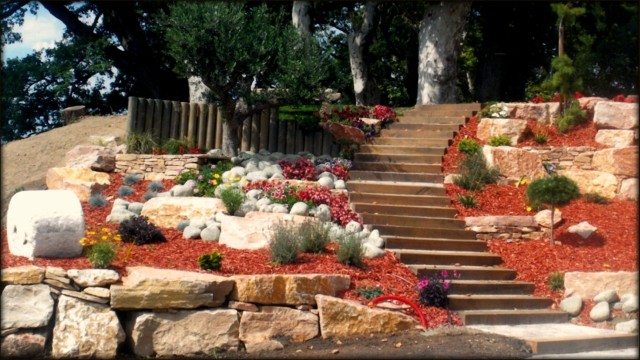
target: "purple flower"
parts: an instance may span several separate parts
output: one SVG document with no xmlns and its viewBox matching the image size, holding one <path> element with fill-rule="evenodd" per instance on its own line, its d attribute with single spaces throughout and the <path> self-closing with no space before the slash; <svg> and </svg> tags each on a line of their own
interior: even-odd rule
<svg viewBox="0 0 640 360">
<path fill-rule="evenodd" d="M 448 281 L 444 281 L 446 282 L 443 282 L 443 286 L 445 290 L 448 290 L 449 289 L 449 285 L 450 285 Z"/>
<path fill-rule="evenodd" d="M 441 273 L 443 278 L 448 278 L 449 276 L 448 271 L 445 269 L 444 271 L 443 269 Z"/>
</svg>

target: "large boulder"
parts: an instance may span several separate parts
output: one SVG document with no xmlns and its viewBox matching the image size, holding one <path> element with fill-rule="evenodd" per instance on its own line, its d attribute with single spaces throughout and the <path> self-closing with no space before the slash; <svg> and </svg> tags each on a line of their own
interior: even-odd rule
<svg viewBox="0 0 640 360">
<path fill-rule="evenodd" d="M 477 137 L 483 141 L 489 141 L 492 137 L 501 135 L 509 137 L 511 141 L 511 145 L 515 145 L 523 135 L 527 126 L 527 121 L 519 119 L 482 118 L 479 123 L 477 129 Z"/>
<path fill-rule="evenodd" d="M 119 345 L 125 341 L 125 333 L 115 312 L 105 305 L 98 304 L 85 301 L 64 295 L 59 297 L 56 315 L 56 321 L 53 331 L 51 354 L 52 358 L 115 358 Z"/>
<path fill-rule="evenodd" d="M 1 307 L 2 311 L 1 324 L 2 329 L 15 328 L 34 328 L 43 327 L 47 325 L 53 313 L 54 300 L 51 295 L 49 286 L 42 284 L 36 285 L 7 285 L 3 290 L 1 296 Z"/>
<path fill-rule="evenodd" d="M 93 171 L 87 168 L 56 167 L 48 169 L 46 176 L 46 182 L 47 188 L 51 190 L 64 189 L 73 191 L 81 201 L 88 201 L 92 194 L 100 193 L 110 185 L 109 175 L 106 173 Z"/>
<path fill-rule="evenodd" d="M 507 103 L 505 105 L 509 111 L 511 117 L 516 119 L 533 120 L 541 124 L 553 124 L 558 116 L 559 110 L 559 102 L 551 102 L 547 103 Z"/>
<path fill-rule="evenodd" d="M 519 148 L 504 146 L 496 147 L 485 145 L 482 150 L 489 167 L 495 167 L 499 170 L 501 175 L 511 180 L 518 180 L 523 177 L 532 178 L 546 173 L 540 157 L 537 153 L 524 150 Z"/>
<path fill-rule="evenodd" d="M 605 289 L 613 289 L 620 294 L 633 293 L 638 294 L 638 271 L 619 271 L 617 272 L 565 272 L 564 277 L 565 296 L 569 296 L 574 294 L 578 294 L 585 299 L 590 299 Z"/>
<path fill-rule="evenodd" d="M 88 168 L 94 171 L 103 172 L 113 172 L 115 169 L 116 160 L 115 151 L 111 148 L 95 145 L 77 145 L 66 153 L 65 156 L 66 167 L 75 168 Z"/>
<path fill-rule="evenodd" d="M 557 174 L 566 176 L 577 183 L 581 194 L 590 193 L 595 193 L 608 198 L 615 198 L 619 182 L 615 175 L 603 171 L 581 170 L 559 170 Z"/>
<path fill-rule="evenodd" d="M 281 222 L 294 226 L 298 225 L 305 221 L 312 221 L 317 220 L 306 216 L 277 213 L 268 213 L 253 211 L 248 213 L 244 217 L 230 216 L 225 216 L 221 217 L 221 231 L 219 243 L 236 249 L 258 249 L 267 247 L 272 238 L 272 227 Z"/>
<path fill-rule="evenodd" d="M 175 228 L 182 220 L 194 220 L 198 219 L 204 221 L 215 216 L 217 212 L 227 211 L 221 199 L 205 197 L 154 197 L 144 203 L 141 213 L 142 216 L 146 216 L 150 222 L 161 228 Z"/>
<path fill-rule="evenodd" d="M 33 190 L 31 191 L 22 191 L 15 194 L 10 201 L 7 213 L 7 234 L 9 250 L 12 254 L 30 258 L 41 257 L 72 258 L 80 256 L 83 248 L 79 241 L 84 236 L 85 226 L 82 207 L 76 195 L 71 190 Z"/>
<path fill-rule="evenodd" d="M 638 177 L 638 146 L 628 146 L 630 147 L 603 149 L 594 152 L 592 162 L 593 169 L 616 175 L 627 177 Z"/>
<path fill-rule="evenodd" d="M 343 125 L 329 121 L 323 121 L 325 122 L 320 122 L 320 126 L 331 134 L 336 142 L 344 142 L 361 144 L 365 142 L 365 136 L 363 132 L 359 129 L 354 127 L 348 126 Z"/>
<path fill-rule="evenodd" d="M 238 311 L 230 309 L 218 309 L 197 311 L 189 310 L 182 310 L 169 313 L 141 312 L 132 312 L 126 323 L 126 331 L 131 343 L 134 354 L 140 357 L 195 357 L 212 354 L 215 350 L 232 351 L 238 350 L 239 342 L 239 330 Z"/>
<path fill-rule="evenodd" d="M 591 114 L 593 115 L 595 107 L 599 102 L 606 102 L 610 101 L 609 99 L 600 97 L 583 97 L 578 99 L 581 109 L 586 110 Z"/>
<path fill-rule="evenodd" d="M 638 103 L 630 103 L 607 101 L 602 101 L 597 103 L 594 109 L 594 116 L 593 120 L 597 128 L 602 129 L 619 129 L 623 130 L 638 129 Z"/>
<path fill-rule="evenodd" d="M 285 307 L 263 306 L 260 312 L 243 312 L 240 323 L 240 338 L 245 344 L 249 342 L 255 343 L 270 340 L 277 337 L 285 337 L 295 342 L 302 342 L 313 338 L 319 335 L 318 316 L 307 311 L 303 311 Z"/>
<path fill-rule="evenodd" d="M 595 141 L 598 143 L 611 147 L 619 148 L 631 146 L 636 142 L 636 131 L 632 130 L 601 129 L 596 132 Z"/>
<path fill-rule="evenodd" d="M 629 178 L 621 181 L 618 197 L 623 199 L 636 200 L 638 199 L 638 178 Z"/>
</svg>

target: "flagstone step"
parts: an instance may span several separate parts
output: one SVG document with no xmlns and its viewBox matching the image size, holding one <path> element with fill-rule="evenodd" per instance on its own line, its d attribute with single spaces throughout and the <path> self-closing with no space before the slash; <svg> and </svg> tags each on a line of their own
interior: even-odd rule
<svg viewBox="0 0 640 360">
<path fill-rule="evenodd" d="M 453 239 L 431 238 L 404 237 L 398 236 L 382 236 L 385 240 L 385 247 L 390 250 L 395 249 L 433 250 L 456 251 L 479 252 L 486 252 L 487 248 L 486 242 L 481 240 L 467 240 Z"/>
<path fill-rule="evenodd" d="M 413 272 L 420 278 L 427 276 L 435 271 L 439 272 L 443 270 L 446 270 L 451 273 L 456 270 L 460 275 L 461 279 L 476 280 L 511 280 L 515 279 L 517 274 L 514 270 L 502 267 L 503 266 L 474 266 L 452 265 L 437 265 L 415 264 L 409 264 L 408 267 Z"/>
<path fill-rule="evenodd" d="M 401 172 L 406 173 L 420 173 L 437 174 L 442 175 L 442 168 L 441 164 L 431 164 L 409 163 L 399 163 L 377 162 L 366 162 L 357 162 L 353 163 L 352 170 L 349 172 L 361 170 L 381 172 L 381 171 L 397 173 Z"/>
<path fill-rule="evenodd" d="M 379 230 L 380 234 L 384 236 L 419 237 L 448 238 L 453 240 L 457 239 L 464 240 L 475 240 L 475 233 L 471 231 L 456 229 L 438 228 L 416 227 L 412 227 L 392 225 L 375 225 L 375 228 Z"/>
<path fill-rule="evenodd" d="M 444 146 L 437 147 L 437 146 L 432 147 L 426 146 L 413 146 L 410 144 L 406 144 L 406 146 L 394 145 L 377 145 L 365 144 L 360 146 L 359 153 L 366 154 L 364 153 L 373 154 L 393 154 L 434 155 L 442 157 L 446 151 Z"/>
<path fill-rule="evenodd" d="M 441 164 L 443 156 L 439 155 L 406 154 L 376 154 L 354 153 L 354 163 L 367 162 L 403 163 L 424 164 Z"/>
<path fill-rule="evenodd" d="M 396 205 L 411 206 L 422 206 L 429 207 L 434 206 L 438 207 L 443 206 L 449 206 L 451 203 L 450 197 L 446 196 L 415 195 L 411 194 L 400 194 L 378 193 L 374 193 L 351 190 L 350 189 L 349 194 L 350 201 L 353 203 L 367 203 L 373 205 L 387 205 L 392 206 Z M 350 188 L 355 188 L 354 183 L 350 184 Z"/>
<path fill-rule="evenodd" d="M 463 310 L 513 310 L 536 309 L 545 309 L 553 304 L 553 300 L 547 298 L 528 295 L 487 295 L 483 294 L 477 295 L 471 295 L 449 294 L 449 308 L 454 311 Z"/>
<path fill-rule="evenodd" d="M 569 320 L 569 314 L 563 311 L 546 309 L 506 310 L 494 310 L 463 310 L 457 312 L 465 326 L 474 325 L 520 325 L 529 324 L 552 323 L 567 323 Z"/>
<path fill-rule="evenodd" d="M 366 213 L 371 214 L 401 215 L 406 216 L 431 217 L 453 218 L 457 212 L 455 209 L 449 207 L 435 206 L 413 206 L 404 204 L 400 205 L 375 204 L 360 202 L 352 202 L 350 203 L 355 206 L 355 211 L 362 214 Z"/>
<path fill-rule="evenodd" d="M 364 212 L 360 214 L 364 223 L 375 225 L 374 227 L 382 225 L 394 225 L 419 228 L 433 228 L 456 229 L 464 230 L 466 221 L 452 218 L 440 217 L 424 217 L 401 215 L 377 214 L 373 214 Z"/>
<path fill-rule="evenodd" d="M 445 179 L 443 174 L 416 173 L 400 172 L 392 172 L 378 171 L 352 170 L 350 173 L 350 178 L 354 180 L 365 180 L 376 181 L 397 182 L 441 182 Z"/>
<path fill-rule="evenodd" d="M 476 280 L 454 279 L 450 281 L 449 294 L 496 294 L 500 295 L 511 294 L 532 294 L 535 289 L 535 284 L 530 282 L 507 280 Z"/>
<path fill-rule="evenodd" d="M 359 181 L 349 180 L 347 183 L 347 187 L 349 191 L 384 194 L 420 195 L 439 196 L 446 196 L 446 190 L 442 184 L 434 183 L 402 183 L 398 182 L 394 183 L 375 181 Z"/>
<path fill-rule="evenodd" d="M 369 143 L 375 145 L 391 145 L 406 146 L 410 145 L 415 146 L 425 146 L 434 147 L 438 146 L 447 147 L 451 141 L 451 139 L 443 138 L 429 138 L 411 139 L 395 137 L 385 137 L 379 136 L 371 139 Z"/>
<path fill-rule="evenodd" d="M 388 249 L 393 252 L 400 261 L 406 264 L 418 264 L 441 265 L 452 265 L 456 264 L 474 266 L 493 266 L 501 264 L 502 260 L 500 256 L 486 252 L 441 251 L 404 249 Z"/>
</svg>

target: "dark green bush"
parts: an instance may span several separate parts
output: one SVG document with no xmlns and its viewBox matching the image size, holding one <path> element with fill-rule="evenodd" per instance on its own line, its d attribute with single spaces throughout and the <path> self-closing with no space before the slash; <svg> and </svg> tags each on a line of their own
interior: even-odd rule
<svg viewBox="0 0 640 360">
<path fill-rule="evenodd" d="M 118 246 L 117 244 L 111 241 L 100 241 L 93 245 L 92 245 L 88 251 L 87 256 L 93 267 L 99 269 L 104 269 L 111 265 L 115 258 L 116 258 Z"/>
<path fill-rule="evenodd" d="M 489 184 L 496 183 L 500 175 L 499 171 L 495 168 L 489 168 L 486 163 L 486 160 L 482 152 L 478 152 L 470 155 L 466 155 L 459 164 L 460 174 L 461 175 L 454 178 L 454 184 L 455 184 L 467 190 L 477 191 L 482 189 L 484 184 Z"/>
<path fill-rule="evenodd" d="M 537 133 L 539 134 L 535 134 L 533 138 L 535 142 L 539 144 L 543 144 L 547 143 L 548 139 L 547 135 L 543 133 Z"/>
<path fill-rule="evenodd" d="M 504 135 L 499 135 L 491 137 L 488 143 L 491 146 L 496 146 L 494 147 L 501 146 L 511 146 L 511 140 L 508 136 Z"/>
<path fill-rule="evenodd" d="M 214 250 L 211 254 L 205 254 L 201 255 L 198 259 L 198 263 L 201 269 L 206 270 L 212 270 L 216 271 L 220 269 L 222 264 L 223 256 L 218 250 Z"/>
<path fill-rule="evenodd" d="M 481 147 L 479 143 L 473 139 L 469 138 L 464 138 L 459 141 L 457 145 L 457 149 L 462 153 L 469 155 L 479 152 L 481 149 Z"/>
<path fill-rule="evenodd" d="M 377 287 L 363 287 L 356 290 L 356 294 L 366 299 L 371 300 L 383 295 L 383 291 L 381 288 Z"/>
<path fill-rule="evenodd" d="M 587 118 L 587 112 L 581 109 L 578 101 L 573 100 L 563 114 L 559 116 L 557 122 L 558 130 L 562 133 L 566 132 L 575 126 L 584 122 Z"/>
<path fill-rule="evenodd" d="M 298 234 L 296 227 L 290 224 L 280 221 L 273 226 L 271 230 L 272 232 L 272 238 L 269 244 L 269 246 L 271 253 L 271 260 L 277 264 L 289 264 L 295 262 L 296 259 L 300 251 L 299 247 Z"/>
<path fill-rule="evenodd" d="M 120 223 L 118 230 L 121 236 L 123 242 L 129 242 L 140 245 L 163 242 L 167 240 L 166 239 L 162 232 L 153 224 L 149 222 L 147 216 L 134 216 Z"/>
<path fill-rule="evenodd" d="M 433 306 L 441 308 L 447 308 L 449 304 L 449 300 L 448 296 L 450 283 L 440 272 L 434 272 L 434 273 L 423 278 L 418 284 L 419 300 L 427 306 Z"/>
<path fill-rule="evenodd" d="M 609 199 L 597 193 L 587 193 L 583 195 L 583 198 L 587 201 L 593 203 L 602 204 L 606 204 L 611 203 Z"/>
<path fill-rule="evenodd" d="M 311 221 L 307 220 L 300 224 L 297 230 L 300 244 L 300 249 L 302 252 L 321 253 L 325 251 L 327 245 L 331 240 L 329 233 L 329 228 L 319 221 Z"/>
<path fill-rule="evenodd" d="M 341 263 L 352 266 L 362 268 L 364 265 L 363 259 L 364 253 L 361 240 L 353 234 L 348 234 L 338 239 L 338 248 L 336 252 L 337 260 Z"/>
</svg>

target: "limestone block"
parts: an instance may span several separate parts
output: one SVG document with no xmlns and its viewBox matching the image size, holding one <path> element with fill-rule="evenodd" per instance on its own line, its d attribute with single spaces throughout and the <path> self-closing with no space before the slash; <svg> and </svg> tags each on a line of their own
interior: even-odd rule
<svg viewBox="0 0 640 360">
<path fill-rule="evenodd" d="M 140 215 L 148 217 L 149 221 L 159 227 L 164 228 L 175 228 L 182 220 L 193 220 L 197 219 L 205 221 L 209 218 L 214 217 L 217 212 L 225 211 L 226 209 L 222 200 L 216 198 L 200 197 L 155 197 L 145 202 Z"/>
<path fill-rule="evenodd" d="M 629 178 L 621 181 L 620 188 L 617 196 L 623 199 L 636 200 L 638 199 L 638 178 Z"/>
<path fill-rule="evenodd" d="M 111 172 L 115 170 L 116 159 L 114 151 L 112 149 L 96 145 L 77 145 L 65 154 L 65 159 L 66 167 L 73 168 L 88 168 L 94 171 L 105 172 Z"/>
<path fill-rule="evenodd" d="M 580 193 L 584 194 L 587 193 L 595 193 L 608 198 L 613 198 L 616 196 L 616 192 L 618 188 L 619 182 L 615 175 L 613 175 L 607 172 L 591 170 L 559 170 L 557 174 L 566 176 L 572 180 L 575 181 L 578 186 Z"/>
<path fill-rule="evenodd" d="M 41 283 L 44 279 L 45 269 L 41 267 L 32 265 L 25 265 L 16 267 L 8 268 L 0 270 L 1 280 L 4 284 L 19 285 L 24 285 L 37 284 Z"/>
<path fill-rule="evenodd" d="M 127 333 L 131 341 L 133 353 L 140 357 L 196 357 L 212 354 L 215 350 L 232 351 L 238 350 L 239 342 L 239 324 L 237 311 L 230 309 L 218 309 L 197 311 L 183 310 L 170 313 L 142 312 L 133 312 L 125 324 Z"/>
<path fill-rule="evenodd" d="M 321 334 L 323 338 L 337 337 L 366 336 L 370 334 L 379 334 L 396 333 L 400 331 L 412 329 L 419 324 L 411 317 L 401 313 L 392 311 L 370 308 L 355 301 L 345 300 L 329 296 L 321 295 L 316 295 L 316 301 L 318 305 Z"/>
<path fill-rule="evenodd" d="M 59 297 L 56 315 L 56 321 L 53 331 L 51 354 L 53 358 L 115 358 L 118 347 L 125 339 L 125 333 L 115 312 L 105 305 L 91 303 L 63 295 Z"/>
<path fill-rule="evenodd" d="M 542 124 L 554 124 L 559 112 L 559 102 L 550 102 L 548 103 L 511 103 L 505 104 L 510 111 L 511 116 L 517 119 L 530 120 L 534 120 Z"/>
<path fill-rule="evenodd" d="M 596 133 L 595 140 L 596 142 L 607 146 L 612 147 L 618 148 L 631 146 L 635 143 L 636 137 L 636 131 L 632 130 L 601 129 Z"/>
<path fill-rule="evenodd" d="M 551 210 L 547 209 L 538 212 L 534 217 L 535 222 L 540 226 L 547 228 L 551 228 Z M 554 216 L 553 223 L 554 227 L 560 222 L 562 221 L 562 215 L 561 211 L 554 211 Z"/>
<path fill-rule="evenodd" d="M 586 221 L 584 221 L 574 225 L 570 226 L 567 230 L 571 233 L 576 233 L 580 235 L 584 239 L 588 238 L 591 234 L 597 230 L 597 228 Z"/>
<path fill-rule="evenodd" d="M 318 316 L 306 311 L 302 311 L 285 307 L 263 306 L 260 312 L 243 312 L 240 324 L 240 339 L 245 343 L 250 342 L 254 343 L 272 339 L 278 337 L 285 337 L 295 342 L 302 342 L 313 338 L 319 335 Z"/>
<path fill-rule="evenodd" d="M 316 219 L 305 216 L 277 213 L 267 213 L 254 211 L 247 213 L 244 217 L 230 216 L 221 216 L 221 231 L 219 243 L 237 249 L 258 249 L 267 247 L 272 238 L 272 228 L 280 222 L 293 225 L 292 226 L 298 225 L 305 221 L 316 221 Z"/>
<path fill-rule="evenodd" d="M 596 104 L 594 110 L 594 116 L 593 120 L 598 129 L 615 129 L 628 130 L 638 128 L 638 103 L 630 103 L 607 101 L 601 101 Z"/>
<path fill-rule="evenodd" d="M 80 201 L 88 201 L 91 195 L 102 192 L 110 185 L 109 175 L 106 173 L 93 171 L 90 169 L 84 168 L 55 167 L 48 169 L 46 176 L 46 184 L 48 189 L 53 190 L 71 190 L 76 194 Z"/>
<path fill-rule="evenodd" d="M 85 227 L 82 207 L 78 198 L 71 190 L 34 190 L 17 192 L 11 199 L 7 213 L 7 234 L 9 250 L 12 254 L 29 258 L 40 257 L 71 258 L 80 256 L 82 252 L 82 245 L 78 242 L 84 235 Z"/>
<path fill-rule="evenodd" d="M 35 328 L 42 327 L 47 325 L 53 313 L 54 301 L 50 294 L 49 286 L 42 284 L 36 285 L 7 285 L 3 290 L 1 296 L 1 308 L 2 312 L 1 323 L 2 330 L 9 328 Z"/>
<path fill-rule="evenodd" d="M 22 358 L 27 358 L 36 359 L 45 358 L 45 346 L 47 338 L 47 333 L 44 331 L 40 331 L 36 332 L 21 332 L 2 337 L 0 348 L 0 356 L 5 359 Z"/>
<path fill-rule="evenodd" d="M 568 272 L 564 274 L 565 295 L 578 294 L 584 298 L 592 298 L 600 292 L 607 289 L 613 289 L 622 294 L 629 293 L 638 293 L 638 272 L 628 272 L 620 271 L 618 272 Z"/>
<path fill-rule="evenodd" d="M 348 289 L 350 285 L 350 277 L 346 275 L 300 274 L 292 275 L 279 274 L 275 275 L 239 275 L 231 277 L 235 282 L 235 286 L 230 296 L 230 300 L 269 305 L 302 305 L 306 304 L 315 305 L 315 295 L 319 294 L 333 296 L 340 292 Z"/>
<path fill-rule="evenodd" d="M 630 147 L 605 149 L 594 152 L 592 163 L 593 169 L 616 175 L 628 177 L 638 177 L 638 146 L 628 146 Z"/>
<path fill-rule="evenodd" d="M 67 271 L 67 276 L 73 280 L 77 284 L 83 287 L 96 287 L 104 286 L 118 282 L 120 278 L 119 274 L 115 270 L 101 269 L 85 269 L 81 270 L 75 269 L 71 269 Z"/>
<path fill-rule="evenodd" d="M 600 97 L 583 97 L 578 99 L 581 108 L 588 111 L 591 114 L 595 113 L 594 112 L 595 107 L 599 102 L 603 101 L 605 102 L 610 101 L 609 99 Z"/>
<path fill-rule="evenodd" d="M 465 217 L 465 226 L 503 226 L 526 227 L 533 227 L 537 225 L 535 220 L 534 220 L 533 216 L 479 216 L 475 217 Z"/>
<path fill-rule="evenodd" d="M 488 141 L 493 137 L 503 135 L 509 137 L 511 140 L 511 145 L 515 145 L 523 135 L 527 125 L 526 120 L 512 119 L 482 118 L 478 124 L 477 133 L 478 138 L 483 141 Z"/>
<path fill-rule="evenodd" d="M 540 157 L 537 153 L 518 148 L 510 147 L 496 147 L 485 145 L 482 150 L 489 167 L 495 167 L 499 170 L 501 175 L 511 180 L 518 180 L 523 177 L 532 178 L 546 173 Z"/>
</svg>

